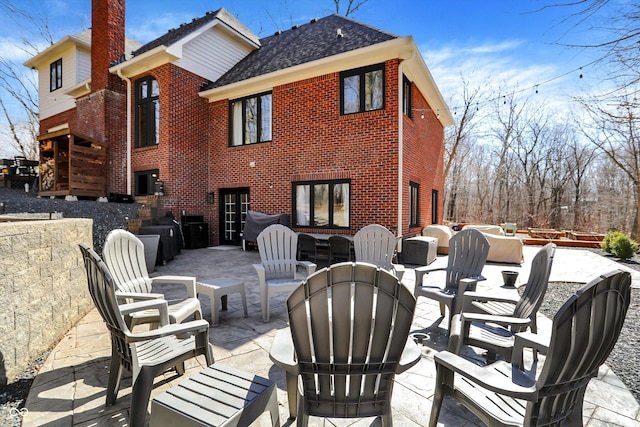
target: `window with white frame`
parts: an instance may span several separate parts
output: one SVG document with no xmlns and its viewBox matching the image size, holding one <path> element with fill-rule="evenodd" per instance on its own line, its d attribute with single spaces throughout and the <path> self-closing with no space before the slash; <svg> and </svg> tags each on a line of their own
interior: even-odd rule
<svg viewBox="0 0 640 427">
<path fill-rule="evenodd" d="M 230 102 L 230 146 L 239 146 L 271 141 L 272 139 L 272 93 L 268 92 L 254 96 L 234 100 Z"/>
<path fill-rule="evenodd" d="M 350 180 L 333 180 L 325 181 L 293 182 L 293 201 L 294 209 L 293 222 L 295 226 L 326 228 L 348 228 L 350 224 Z"/>
<path fill-rule="evenodd" d="M 385 85 L 384 64 L 377 64 L 377 65 L 341 72 L 341 114 L 344 115 L 368 111 L 384 109 L 384 91 Z"/>
</svg>

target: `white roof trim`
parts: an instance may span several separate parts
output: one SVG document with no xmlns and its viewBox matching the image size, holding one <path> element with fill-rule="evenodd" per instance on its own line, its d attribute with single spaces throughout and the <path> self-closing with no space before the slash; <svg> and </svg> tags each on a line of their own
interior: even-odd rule
<svg viewBox="0 0 640 427">
<path fill-rule="evenodd" d="M 431 106 L 433 110 L 438 112 L 438 119 L 444 127 L 455 123 L 447 106 L 412 37 L 402 37 L 385 42 L 348 52 L 266 74 L 242 81 L 200 92 L 200 96 L 207 99 L 211 102 L 227 99 L 235 99 L 269 90 L 274 87 L 322 75 L 346 70 L 398 58 L 404 60 L 420 56 L 419 60 L 406 61 L 405 71 L 409 69 L 414 82 Z"/>
<path fill-rule="evenodd" d="M 109 72 L 113 74 L 117 74 L 120 69 L 122 76 L 131 77 L 145 72 L 171 62 L 176 61 L 179 57 L 169 52 L 166 46 L 161 45 L 129 60 L 116 65 L 110 68 Z"/>
</svg>

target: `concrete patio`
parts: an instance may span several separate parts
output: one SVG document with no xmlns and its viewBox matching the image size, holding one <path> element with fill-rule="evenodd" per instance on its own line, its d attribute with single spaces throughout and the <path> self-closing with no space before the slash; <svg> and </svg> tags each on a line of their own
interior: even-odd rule
<svg viewBox="0 0 640 427">
<path fill-rule="evenodd" d="M 131 389 L 130 375 L 125 376 L 115 405 L 105 408 L 105 393 L 110 353 L 110 338 L 95 308 L 62 338 L 50 355 L 31 388 L 23 416 L 22 426 L 121 426 L 127 424 Z M 271 299 L 271 319 L 269 323 L 262 323 L 257 277 L 252 264 L 260 261 L 257 251 L 244 252 L 234 247 L 220 247 L 184 251 L 166 266 L 158 267 L 154 274 L 176 274 L 193 275 L 200 279 L 215 277 L 237 278 L 246 281 L 249 317 L 243 318 L 240 294 L 229 295 L 229 310 L 220 314 L 220 326 L 209 328 L 216 361 L 270 378 L 278 383 L 278 397 L 281 423 L 286 426 L 296 422 L 289 419 L 284 372 L 272 364 L 268 356 L 272 339 L 277 330 L 287 327 L 285 304 L 285 295 L 277 295 Z M 422 338 L 422 359 L 418 364 L 397 378 L 392 401 L 394 424 L 398 426 L 426 426 L 431 409 L 435 372 L 432 354 L 446 347 L 446 322 L 440 316 L 438 306 L 430 300 L 419 298 L 412 331 Z M 583 416 L 585 426 L 640 426 L 640 404 L 606 365 L 597 379 L 592 380 L 586 394 Z M 624 266 L 588 251 L 557 248 L 550 281 L 586 282 L 597 274 Z M 451 400 L 446 400 L 438 424 L 445 426 L 478 426 L 483 425 L 476 417 Z M 157 379 L 152 397 L 171 387 L 204 368 L 204 357 L 199 358 L 188 363 L 186 375 L 179 377 L 172 371 Z M 328 420 L 311 418 L 310 426 L 378 426 L 380 421 L 372 419 Z M 483 272 L 488 279 L 482 286 L 493 284 L 502 291 L 500 272 L 506 265 L 488 264 Z M 520 267 L 507 266 L 520 271 L 519 283 L 526 282 L 530 261 L 539 247 L 525 247 L 525 263 Z M 201 296 L 205 318 L 210 320 L 210 300 Z M 549 330 L 550 321 L 540 316 L 538 323 L 540 331 Z M 403 284 L 413 289 L 413 271 L 407 271 Z M 640 274 L 632 270 L 634 288 L 640 287 Z M 271 425 L 266 414 L 254 424 L 261 426 Z M 435 265 L 446 265 L 446 257 L 439 257 Z"/>
</svg>

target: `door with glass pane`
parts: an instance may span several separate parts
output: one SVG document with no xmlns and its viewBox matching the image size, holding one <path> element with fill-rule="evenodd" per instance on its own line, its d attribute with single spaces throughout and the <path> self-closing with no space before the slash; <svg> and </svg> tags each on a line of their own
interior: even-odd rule
<svg viewBox="0 0 640 427">
<path fill-rule="evenodd" d="M 221 238 L 220 244 L 235 245 L 240 245 L 241 241 L 240 234 L 243 229 L 247 211 L 249 210 L 249 188 L 239 188 L 237 189 L 227 189 L 221 190 L 221 194 L 220 199 L 221 207 L 220 211 L 221 215 L 220 222 Z"/>
</svg>

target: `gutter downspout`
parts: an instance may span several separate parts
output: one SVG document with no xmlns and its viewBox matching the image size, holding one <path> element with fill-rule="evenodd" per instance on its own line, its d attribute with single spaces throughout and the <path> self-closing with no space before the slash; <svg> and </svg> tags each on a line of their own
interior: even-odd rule
<svg viewBox="0 0 640 427">
<path fill-rule="evenodd" d="M 117 74 L 120 78 L 126 81 L 127 85 L 127 97 L 126 102 L 127 106 L 126 119 L 126 164 L 126 172 L 127 194 L 132 194 L 131 189 L 132 184 L 131 181 L 131 80 L 123 75 L 121 69 L 117 69 Z"/>
<path fill-rule="evenodd" d="M 402 252 L 402 243 L 403 205 L 403 139 L 404 135 L 403 122 L 403 105 L 402 101 L 403 83 L 403 79 L 404 75 L 403 70 L 403 65 L 405 61 L 412 61 L 416 55 L 416 50 L 414 49 L 410 58 L 406 59 L 400 59 L 398 67 L 398 139 L 398 213 L 397 217 L 398 243 L 398 252 Z"/>
</svg>

